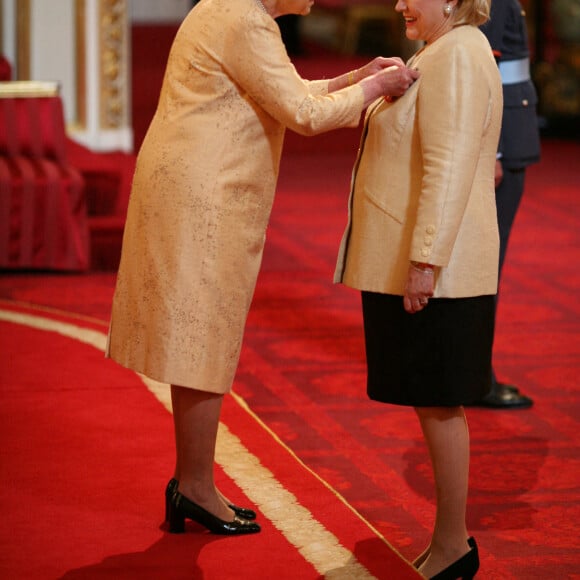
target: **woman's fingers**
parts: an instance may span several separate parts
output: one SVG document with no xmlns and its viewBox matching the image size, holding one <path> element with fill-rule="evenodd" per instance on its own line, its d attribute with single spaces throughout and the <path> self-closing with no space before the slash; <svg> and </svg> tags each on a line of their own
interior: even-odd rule
<svg viewBox="0 0 580 580">
<path fill-rule="evenodd" d="M 404 305 L 405 311 L 412 314 L 420 311 L 424 309 L 428 305 L 429 299 L 427 295 L 414 296 L 404 295 Z"/>
<path fill-rule="evenodd" d="M 402 67 L 391 66 L 383 71 L 385 83 L 385 94 L 398 97 L 403 95 L 419 76 L 418 71 Z"/>
</svg>

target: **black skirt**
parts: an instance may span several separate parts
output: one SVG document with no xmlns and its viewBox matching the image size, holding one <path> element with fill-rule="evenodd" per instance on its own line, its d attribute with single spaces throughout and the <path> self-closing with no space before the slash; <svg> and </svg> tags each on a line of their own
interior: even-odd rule
<svg viewBox="0 0 580 580">
<path fill-rule="evenodd" d="M 404 310 L 403 297 L 363 291 L 362 298 L 368 375 L 366 392 L 372 400 L 405 406 L 454 406 L 471 404 L 480 401 L 489 391 L 491 384 L 491 364 L 494 324 L 495 295 L 464 298 L 431 298 L 424 310 L 410 315 Z"/>
</svg>

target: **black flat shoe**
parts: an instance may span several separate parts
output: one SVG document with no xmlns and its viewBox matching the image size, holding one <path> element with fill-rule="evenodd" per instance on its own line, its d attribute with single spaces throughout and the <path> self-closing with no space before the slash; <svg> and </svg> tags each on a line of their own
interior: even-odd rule
<svg viewBox="0 0 580 580">
<path fill-rule="evenodd" d="M 515 393 L 519 394 L 520 393 L 519 389 L 515 385 L 504 383 L 495 383 L 495 385 L 501 389 L 506 391 Z"/>
<path fill-rule="evenodd" d="M 261 531 L 260 526 L 256 523 L 243 519 L 236 515 L 232 521 L 226 521 L 219 518 L 193 502 L 179 492 L 175 490 L 169 502 L 169 533 L 183 533 L 185 530 L 185 520 L 186 518 L 196 522 L 207 528 L 211 533 L 222 535 L 236 535 L 257 533 Z"/>
<path fill-rule="evenodd" d="M 449 566 L 434 576 L 432 576 L 430 580 L 456 580 L 460 579 L 465 580 L 472 580 L 479 569 L 479 558 L 477 545 L 474 538 L 470 537 L 468 540 L 468 545 L 470 546 L 470 550 L 466 554 Z"/>
<path fill-rule="evenodd" d="M 530 398 L 520 393 L 516 386 L 497 383 L 487 395 L 480 401 L 474 404 L 476 406 L 497 409 L 525 409 L 533 406 L 533 400 Z"/>
<path fill-rule="evenodd" d="M 173 477 L 168 483 L 165 492 L 165 502 L 166 506 L 165 515 L 165 521 L 169 521 L 169 503 L 172 495 L 174 491 L 178 490 L 178 481 Z M 228 507 L 234 511 L 237 516 L 246 520 L 255 520 L 257 516 L 256 512 L 248 508 L 244 508 L 233 504 L 228 504 Z"/>
</svg>

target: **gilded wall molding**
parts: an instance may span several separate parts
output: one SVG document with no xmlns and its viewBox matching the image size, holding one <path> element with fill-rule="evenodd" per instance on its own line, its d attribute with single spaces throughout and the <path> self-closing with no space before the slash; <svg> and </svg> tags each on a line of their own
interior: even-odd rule
<svg viewBox="0 0 580 580">
<path fill-rule="evenodd" d="M 75 0 L 75 49 L 76 54 L 75 59 L 76 89 L 76 119 L 75 124 L 82 129 L 86 128 L 87 120 L 87 95 L 86 68 L 87 64 L 86 29 L 86 9 L 85 0 Z"/>
<path fill-rule="evenodd" d="M 17 0 L 16 8 L 17 30 L 17 45 L 16 60 L 17 80 L 29 80 L 31 69 L 31 7 L 30 0 Z"/>
<path fill-rule="evenodd" d="M 127 25 L 127 0 L 100 0 L 99 10 L 100 62 L 100 127 L 107 129 L 116 129 L 122 127 L 126 124 L 127 114 L 126 98 L 127 88 L 126 72 L 127 52 L 127 40 L 126 35 Z"/>
</svg>

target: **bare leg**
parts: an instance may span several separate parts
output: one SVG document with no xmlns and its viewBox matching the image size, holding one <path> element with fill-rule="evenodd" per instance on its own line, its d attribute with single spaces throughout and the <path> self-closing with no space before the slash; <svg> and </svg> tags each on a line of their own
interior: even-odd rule
<svg viewBox="0 0 580 580">
<path fill-rule="evenodd" d="M 428 555 L 422 554 L 416 562 L 421 573 L 429 578 L 444 569 L 469 551 L 466 523 L 466 510 L 468 487 L 469 457 L 469 433 L 463 407 L 417 407 L 416 410 L 430 455 L 435 479 L 437 508 L 435 524 Z"/>
<path fill-rule="evenodd" d="M 176 447 L 176 460 L 175 477 L 179 482 L 179 492 L 217 517 L 226 521 L 233 521 L 234 513 L 225 504 L 215 486 L 214 479 L 214 465 L 216 441 L 223 396 L 188 388 L 172 385 L 171 389 Z"/>
</svg>

